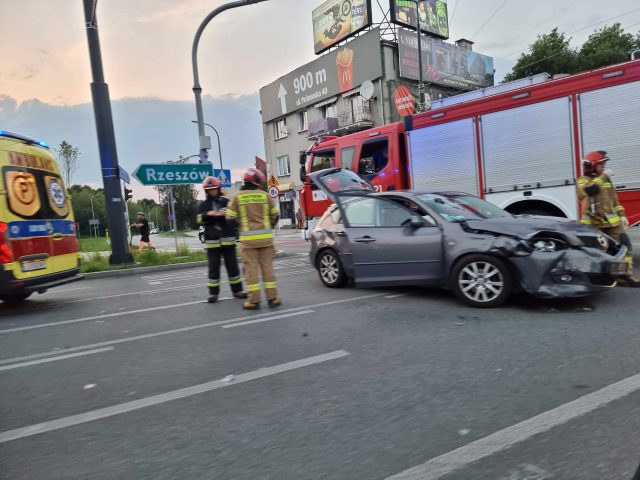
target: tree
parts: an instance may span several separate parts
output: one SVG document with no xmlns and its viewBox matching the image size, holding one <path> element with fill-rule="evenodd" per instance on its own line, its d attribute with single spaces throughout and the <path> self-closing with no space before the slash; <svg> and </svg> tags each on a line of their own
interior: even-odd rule
<svg viewBox="0 0 640 480">
<path fill-rule="evenodd" d="M 506 75 L 504 81 L 511 81 L 541 73 L 548 73 L 551 75 L 562 73 L 575 73 L 578 69 L 577 52 L 569 47 L 570 38 L 566 38 L 565 34 L 558 32 L 558 28 L 554 28 L 549 34 L 538 35 L 537 39 L 529 48 L 529 52 L 521 54 L 511 73 Z"/>
<path fill-rule="evenodd" d="M 635 37 L 629 33 L 625 33 L 620 23 L 616 23 L 609 27 L 606 26 L 600 30 L 594 32 L 582 46 L 579 51 L 578 56 L 578 63 L 581 71 L 588 70 L 623 62 L 630 59 L 630 53 L 634 50 L 640 48 L 640 33 Z"/>
<path fill-rule="evenodd" d="M 71 186 L 73 177 L 77 169 L 77 159 L 80 154 L 78 147 L 74 147 L 64 139 L 58 148 L 54 148 L 59 161 L 62 167 L 63 179 L 67 187 Z"/>
<path fill-rule="evenodd" d="M 196 216 L 196 211 L 198 203 L 196 189 L 194 185 L 186 184 L 188 185 L 177 185 L 173 186 L 174 203 L 178 229 L 183 229 L 188 228 L 197 229 Z M 164 216 L 168 219 L 168 210 L 169 186 L 155 186 L 155 188 L 161 196 L 162 210 Z"/>
</svg>

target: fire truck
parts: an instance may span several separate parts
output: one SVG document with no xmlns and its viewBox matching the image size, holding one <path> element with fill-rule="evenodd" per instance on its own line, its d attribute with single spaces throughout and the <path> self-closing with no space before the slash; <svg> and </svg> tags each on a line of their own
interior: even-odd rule
<svg viewBox="0 0 640 480">
<path fill-rule="evenodd" d="M 331 136 L 321 137 L 300 157 L 302 181 L 301 202 L 310 229 L 331 203 L 312 183 L 307 174 L 324 168 L 339 167 L 351 169 L 370 182 L 380 191 L 399 189 L 437 189 L 472 193 L 497 205 L 514 214 L 533 214 L 579 218 L 579 205 L 575 184 L 582 171 L 581 159 L 584 153 L 594 150 L 606 150 L 611 159 L 609 166 L 614 172 L 613 180 L 631 225 L 640 223 L 640 59 L 562 78 L 550 79 L 546 74 L 519 81 L 449 98 L 436 103 L 430 111 L 406 117 L 404 122 L 390 124 L 340 137 Z"/>
</svg>

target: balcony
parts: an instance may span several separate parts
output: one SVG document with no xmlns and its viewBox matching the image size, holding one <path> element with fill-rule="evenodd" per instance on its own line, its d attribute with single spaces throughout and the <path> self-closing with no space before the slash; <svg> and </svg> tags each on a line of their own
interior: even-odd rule
<svg viewBox="0 0 640 480">
<path fill-rule="evenodd" d="M 332 117 L 320 119 L 309 123 L 309 134 L 308 138 L 314 140 L 323 135 L 336 135 L 341 136 L 370 128 L 375 125 L 370 105 L 367 105 L 338 112 L 337 117 Z"/>
</svg>

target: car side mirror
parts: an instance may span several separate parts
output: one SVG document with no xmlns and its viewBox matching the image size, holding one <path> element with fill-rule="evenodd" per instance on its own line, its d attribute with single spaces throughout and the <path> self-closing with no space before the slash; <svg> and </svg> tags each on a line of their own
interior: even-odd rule
<svg viewBox="0 0 640 480">
<path fill-rule="evenodd" d="M 410 221 L 410 226 L 415 229 L 418 229 L 423 227 L 426 226 L 426 222 L 420 217 L 415 216 L 411 216 Z"/>
</svg>

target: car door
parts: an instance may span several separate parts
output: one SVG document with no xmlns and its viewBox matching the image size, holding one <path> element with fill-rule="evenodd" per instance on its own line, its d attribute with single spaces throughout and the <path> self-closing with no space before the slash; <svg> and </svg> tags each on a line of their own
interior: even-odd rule
<svg viewBox="0 0 640 480">
<path fill-rule="evenodd" d="M 425 284 L 439 281 L 442 277 L 442 235 L 440 230 L 404 207 L 386 199 L 372 195 L 341 199 L 346 235 L 351 251 L 355 281 L 358 286 L 369 286 L 403 284 Z"/>
<path fill-rule="evenodd" d="M 442 278 L 442 234 L 438 228 L 430 225 L 417 214 L 404 207 L 386 199 L 372 195 L 374 187 L 355 173 L 341 168 L 335 168 L 316 172 L 310 176 L 313 180 L 341 209 L 344 226 L 344 234 L 349 246 L 356 284 L 365 286 L 403 284 L 417 284 L 438 281 Z"/>
</svg>

